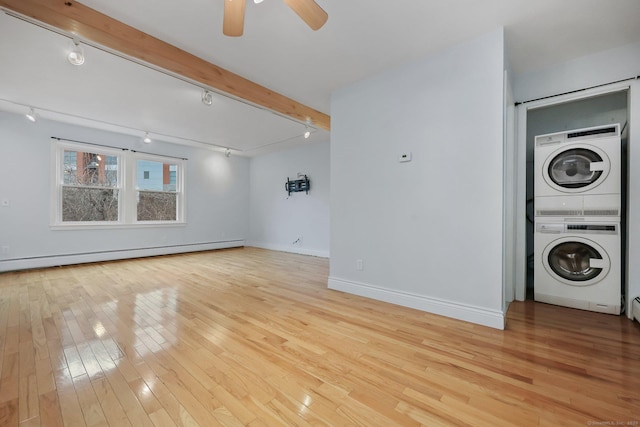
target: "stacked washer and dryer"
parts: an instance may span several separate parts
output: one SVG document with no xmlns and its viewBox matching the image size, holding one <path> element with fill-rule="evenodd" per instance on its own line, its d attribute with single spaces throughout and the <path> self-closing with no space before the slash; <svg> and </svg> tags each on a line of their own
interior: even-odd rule
<svg viewBox="0 0 640 427">
<path fill-rule="evenodd" d="M 535 136 L 534 160 L 534 199 L 535 209 L 534 232 L 534 300 L 542 302 L 581 309 L 620 315 L 622 271 L 621 218 L 622 207 L 621 154 L 620 124 L 616 124 Z"/>
</svg>

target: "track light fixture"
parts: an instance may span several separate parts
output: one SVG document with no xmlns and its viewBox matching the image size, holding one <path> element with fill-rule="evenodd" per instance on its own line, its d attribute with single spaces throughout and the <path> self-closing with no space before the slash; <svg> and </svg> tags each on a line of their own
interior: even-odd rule
<svg viewBox="0 0 640 427">
<path fill-rule="evenodd" d="M 263 0 L 254 0 L 255 5 L 256 4 L 259 4 L 263 2 Z"/>
<path fill-rule="evenodd" d="M 143 137 L 143 142 L 148 144 L 152 142 L 151 138 L 150 137 L 148 132 L 146 132 L 144 138 Z"/>
<path fill-rule="evenodd" d="M 37 120 L 37 115 L 35 112 L 33 107 L 31 107 L 27 113 L 25 115 L 26 118 L 30 121 L 35 123 Z"/>
<path fill-rule="evenodd" d="M 312 130 L 310 126 L 312 122 L 310 118 L 307 118 L 305 122 L 305 127 L 304 138 L 307 139 L 309 138 L 311 134 L 311 130 Z"/>
<path fill-rule="evenodd" d="M 69 52 L 67 58 L 69 62 L 73 65 L 77 65 L 77 66 L 81 65 L 85 62 L 85 58 L 84 53 L 82 48 L 79 44 L 79 42 L 74 39 L 73 42 L 73 46 Z"/>
<path fill-rule="evenodd" d="M 225 151 L 224 156 L 225 154 L 225 157 L 229 158 L 231 154 L 231 150 L 227 148 Z"/>
<path fill-rule="evenodd" d="M 213 94 L 207 90 L 204 90 L 201 97 L 203 105 L 211 106 L 213 102 Z"/>
</svg>

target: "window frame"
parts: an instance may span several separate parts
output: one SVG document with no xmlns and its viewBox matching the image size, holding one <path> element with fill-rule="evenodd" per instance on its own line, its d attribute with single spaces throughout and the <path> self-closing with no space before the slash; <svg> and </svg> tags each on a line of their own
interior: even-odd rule
<svg viewBox="0 0 640 427">
<path fill-rule="evenodd" d="M 184 159 L 138 152 L 131 152 L 131 190 L 133 199 L 129 202 L 131 218 L 130 216 L 130 223 L 138 225 L 154 225 L 177 224 L 183 224 L 185 219 L 184 171 L 186 162 Z M 142 190 L 137 188 L 138 164 L 139 159 L 154 162 L 176 164 L 177 168 L 176 173 L 176 191 L 159 191 L 157 192 L 176 193 L 176 220 L 138 220 L 137 213 L 138 195 L 140 191 L 146 191 L 151 192 L 154 190 Z"/>
<path fill-rule="evenodd" d="M 127 149 L 110 147 L 94 144 L 59 140 L 52 143 L 52 163 L 51 198 L 50 227 L 55 230 L 72 229 L 140 228 L 151 227 L 186 226 L 186 196 L 185 191 L 186 159 L 138 152 Z M 113 188 L 118 191 L 118 221 L 62 221 L 64 177 L 64 151 L 93 152 L 110 156 L 114 156 L 118 158 L 117 185 Z M 157 162 L 176 164 L 176 220 L 144 221 L 137 221 L 137 186 L 137 160 L 147 160 Z"/>
</svg>

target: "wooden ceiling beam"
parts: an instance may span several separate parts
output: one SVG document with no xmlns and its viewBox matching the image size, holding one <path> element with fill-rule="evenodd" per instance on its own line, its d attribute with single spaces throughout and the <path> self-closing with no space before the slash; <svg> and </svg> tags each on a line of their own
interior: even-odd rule
<svg viewBox="0 0 640 427">
<path fill-rule="evenodd" d="M 123 54 L 184 77 L 259 106 L 302 122 L 310 121 L 313 125 L 330 131 L 330 117 L 325 114 L 213 64 L 75 1 L 69 0 L 0 0 L 0 7 L 10 10 L 68 33 L 76 35 L 81 39 L 93 42 Z"/>
</svg>

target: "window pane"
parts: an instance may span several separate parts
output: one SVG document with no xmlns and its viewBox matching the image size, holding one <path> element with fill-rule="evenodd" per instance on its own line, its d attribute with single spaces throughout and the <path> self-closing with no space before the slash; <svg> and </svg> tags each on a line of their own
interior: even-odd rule
<svg viewBox="0 0 640 427">
<path fill-rule="evenodd" d="M 138 195 L 137 216 L 137 221 L 175 221 L 177 218 L 177 194 L 172 192 L 139 191 Z"/>
<path fill-rule="evenodd" d="M 146 160 L 137 160 L 137 177 L 136 181 L 138 190 L 161 191 L 176 191 L 176 177 L 177 165 L 175 164 Z"/>
<path fill-rule="evenodd" d="M 63 183 L 69 185 L 76 185 L 98 187 L 116 187 L 118 175 L 118 157 L 116 156 L 90 152 L 85 152 L 65 150 L 63 160 L 63 168 L 64 172 Z"/>
<path fill-rule="evenodd" d="M 118 221 L 118 189 L 83 187 L 71 187 L 65 186 L 62 190 L 62 222 L 83 221 Z"/>
</svg>

